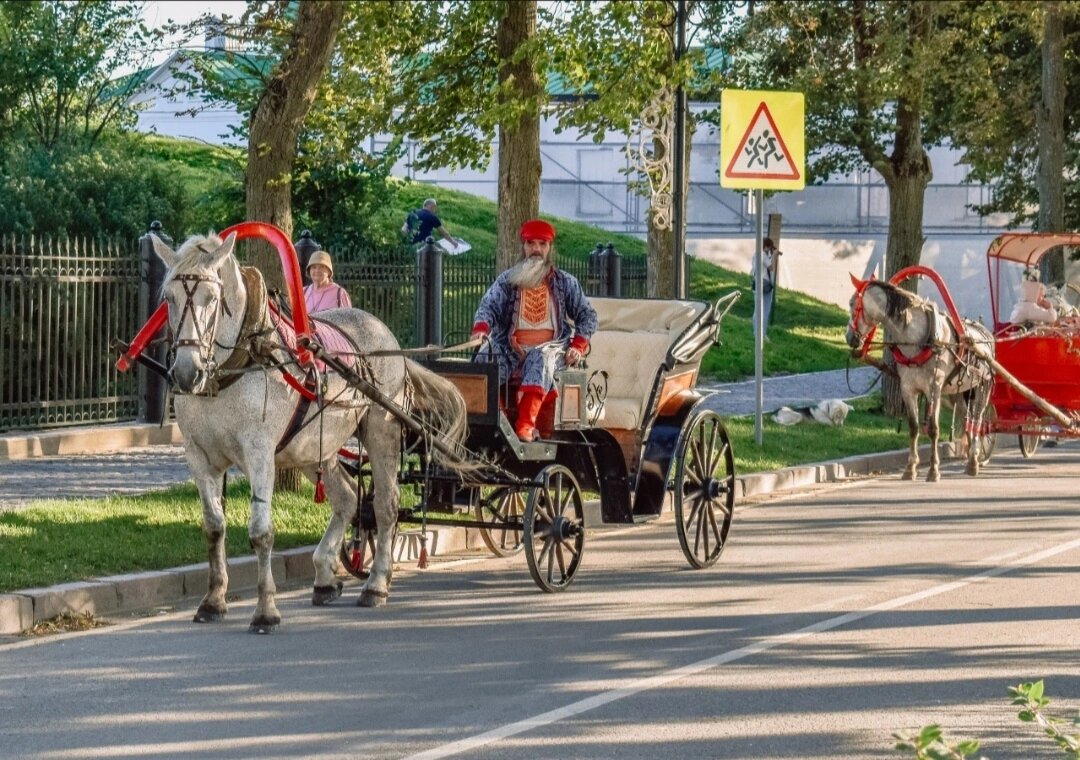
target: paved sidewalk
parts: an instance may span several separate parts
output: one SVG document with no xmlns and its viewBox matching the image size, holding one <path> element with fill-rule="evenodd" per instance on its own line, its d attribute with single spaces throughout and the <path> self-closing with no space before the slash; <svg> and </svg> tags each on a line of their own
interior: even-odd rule
<svg viewBox="0 0 1080 760">
<path fill-rule="evenodd" d="M 772 413 L 782 406 L 797 407 L 810 406 L 827 399 L 838 399 L 847 400 L 867 394 L 878 388 L 878 371 L 872 367 L 858 366 L 850 369 L 763 378 L 763 413 Z M 756 412 L 755 394 L 756 384 L 754 380 L 711 385 L 703 383 L 698 386 L 703 390 L 714 390 L 718 393 L 710 405 L 724 416 L 752 415 Z"/>
</svg>

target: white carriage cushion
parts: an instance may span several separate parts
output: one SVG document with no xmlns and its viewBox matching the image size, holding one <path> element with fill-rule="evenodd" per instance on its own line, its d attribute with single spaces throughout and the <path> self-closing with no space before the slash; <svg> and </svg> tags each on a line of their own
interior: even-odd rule
<svg viewBox="0 0 1080 760">
<path fill-rule="evenodd" d="M 666 357 L 669 347 L 706 307 L 703 303 L 683 301 L 634 299 L 592 298 L 591 302 L 598 314 L 599 326 L 591 341 L 591 350 L 587 360 L 589 373 L 604 369 L 608 375 L 608 391 L 604 407 L 597 422 L 601 427 L 632 430 L 640 426 L 657 371 Z"/>
<path fill-rule="evenodd" d="M 699 302 L 671 300 L 595 298 L 589 300 L 598 314 L 599 330 L 612 330 L 628 332 L 642 331 L 668 334 L 672 341 L 706 308 L 706 304 Z"/>
</svg>

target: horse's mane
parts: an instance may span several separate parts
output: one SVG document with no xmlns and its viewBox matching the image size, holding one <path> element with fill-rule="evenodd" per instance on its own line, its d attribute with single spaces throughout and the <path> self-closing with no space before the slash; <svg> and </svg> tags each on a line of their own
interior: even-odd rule
<svg viewBox="0 0 1080 760">
<path fill-rule="evenodd" d="M 191 273 L 209 268 L 224 241 L 218 236 L 211 232 L 207 236 L 197 235 L 190 236 L 177 250 L 177 262 L 171 269 L 167 271 L 163 281 L 163 288 L 177 275 Z"/>
<path fill-rule="evenodd" d="M 879 287 L 884 291 L 886 298 L 886 312 L 889 318 L 896 320 L 905 312 L 922 300 L 913 294 L 888 282 L 878 280 L 874 280 L 871 285 Z"/>
</svg>

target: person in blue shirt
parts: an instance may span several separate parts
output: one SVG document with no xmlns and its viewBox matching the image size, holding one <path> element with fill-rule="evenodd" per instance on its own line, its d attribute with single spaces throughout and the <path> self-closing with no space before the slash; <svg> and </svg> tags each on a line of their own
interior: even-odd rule
<svg viewBox="0 0 1080 760">
<path fill-rule="evenodd" d="M 454 249 L 458 248 L 458 243 L 447 231 L 437 213 L 437 201 L 433 198 L 429 198 L 424 201 L 422 208 L 416 210 L 410 217 L 415 216 L 417 226 L 411 240 L 414 244 L 423 242 L 436 231 L 451 244 Z M 408 220 L 405 227 L 412 233 Z"/>
</svg>

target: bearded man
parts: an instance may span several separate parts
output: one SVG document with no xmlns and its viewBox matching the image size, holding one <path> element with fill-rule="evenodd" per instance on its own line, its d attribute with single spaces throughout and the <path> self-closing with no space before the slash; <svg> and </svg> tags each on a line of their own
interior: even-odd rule
<svg viewBox="0 0 1080 760">
<path fill-rule="evenodd" d="M 541 413 L 553 409 L 556 397 L 554 374 L 557 369 L 578 364 L 588 349 L 590 339 L 597 328 L 597 316 L 577 279 L 553 265 L 555 230 L 546 220 L 527 220 L 518 232 L 522 245 L 522 258 L 517 264 L 500 274 L 481 300 L 474 319 L 472 338 L 488 338 L 477 357 L 498 361 L 502 380 L 519 377 L 518 408 L 515 431 L 522 441 L 538 441 L 537 420 Z"/>
</svg>

